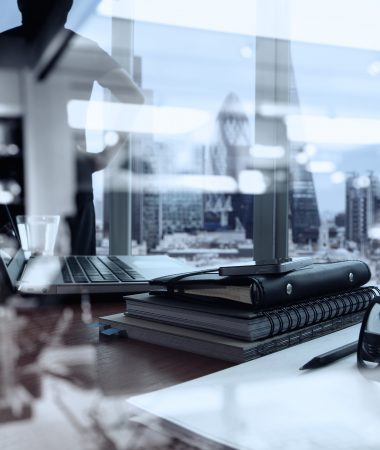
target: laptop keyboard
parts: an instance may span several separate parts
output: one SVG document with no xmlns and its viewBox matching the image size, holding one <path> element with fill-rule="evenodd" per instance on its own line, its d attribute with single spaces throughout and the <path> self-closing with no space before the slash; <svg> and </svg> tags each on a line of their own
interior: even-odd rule
<svg viewBox="0 0 380 450">
<path fill-rule="evenodd" d="M 69 256 L 61 259 L 62 273 L 63 279 L 65 283 L 108 283 L 138 281 L 147 280 L 133 268 L 116 257 L 112 256 Z"/>
</svg>

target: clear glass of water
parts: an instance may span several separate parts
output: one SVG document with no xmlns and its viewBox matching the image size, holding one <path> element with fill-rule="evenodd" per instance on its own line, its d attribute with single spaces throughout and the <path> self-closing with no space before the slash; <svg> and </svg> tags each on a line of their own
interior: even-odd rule
<svg viewBox="0 0 380 450">
<path fill-rule="evenodd" d="M 21 241 L 22 248 L 27 255 L 53 255 L 60 219 L 60 215 L 17 215 L 16 219 Z"/>
</svg>

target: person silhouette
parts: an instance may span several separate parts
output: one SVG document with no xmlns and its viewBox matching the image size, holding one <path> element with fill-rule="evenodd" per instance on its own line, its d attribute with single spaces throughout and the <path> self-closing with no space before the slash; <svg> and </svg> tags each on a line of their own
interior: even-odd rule
<svg viewBox="0 0 380 450">
<path fill-rule="evenodd" d="M 71 73 L 78 74 L 81 100 L 90 100 L 93 87 L 96 81 L 104 88 L 109 89 L 118 100 L 124 103 L 144 104 L 144 98 L 139 88 L 124 68 L 93 41 L 84 37 L 65 27 L 68 15 L 73 5 L 73 0 L 16 0 L 22 17 L 22 24 L 17 27 L 7 30 L 0 34 L 0 38 L 4 43 L 9 39 L 16 38 L 22 42 L 25 50 L 23 56 L 26 64 L 31 62 L 39 48 L 45 48 L 58 33 L 67 33 L 70 38 L 70 42 L 54 69 L 54 73 L 69 67 Z M 100 153 L 93 153 L 87 152 L 85 130 L 76 130 L 75 134 L 76 160 L 76 176 L 77 186 L 75 199 L 76 213 L 66 219 L 69 226 L 71 237 L 71 254 L 80 255 L 92 255 L 96 253 L 96 239 L 95 212 L 93 200 L 92 174 L 96 171 L 104 169 L 117 153 L 120 147 L 120 140 L 118 145 L 106 146 Z"/>
</svg>

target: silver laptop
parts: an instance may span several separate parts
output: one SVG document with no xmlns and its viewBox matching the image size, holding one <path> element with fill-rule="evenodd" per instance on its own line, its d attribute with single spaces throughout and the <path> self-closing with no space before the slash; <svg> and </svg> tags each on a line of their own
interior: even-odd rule
<svg viewBox="0 0 380 450">
<path fill-rule="evenodd" d="M 149 291 L 149 280 L 165 275 L 185 273 L 194 270 L 193 266 L 181 262 L 163 255 L 152 256 L 40 256 L 31 258 L 27 261 L 21 246 L 17 229 L 6 207 L 2 205 L 0 217 L 0 254 L 3 266 L 14 289 L 23 293 L 34 294 L 70 294 L 91 293 L 121 293 Z"/>
</svg>

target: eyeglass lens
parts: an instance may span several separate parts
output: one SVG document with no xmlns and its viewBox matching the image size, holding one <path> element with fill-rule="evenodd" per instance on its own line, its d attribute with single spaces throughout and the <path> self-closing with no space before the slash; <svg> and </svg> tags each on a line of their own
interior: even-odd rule
<svg viewBox="0 0 380 450">
<path fill-rule="evenodd" d="M 360 333 L 358 349 L 358 364 L 362 367 L 372 368 L 377 367 L 380 363 L 380 297 L 375 302 L 370 305 L 362 325 L 362 329 Z"/>
</svg>

